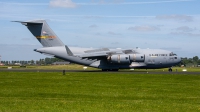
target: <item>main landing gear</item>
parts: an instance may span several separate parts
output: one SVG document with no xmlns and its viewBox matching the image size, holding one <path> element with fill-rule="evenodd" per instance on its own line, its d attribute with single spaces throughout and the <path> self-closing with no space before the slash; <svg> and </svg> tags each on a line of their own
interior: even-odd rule
<svg viewBox="0 0 200 112">
<path fill-rule="evenodd" d="M 102 71 L 118 71 L 120 69 L 102 69 Z"/>
<path fill-rule="evenodd" d="M 172 72 L 172 68 L 171 67 L 167 70 L 170 72 Z"/>
</svg>

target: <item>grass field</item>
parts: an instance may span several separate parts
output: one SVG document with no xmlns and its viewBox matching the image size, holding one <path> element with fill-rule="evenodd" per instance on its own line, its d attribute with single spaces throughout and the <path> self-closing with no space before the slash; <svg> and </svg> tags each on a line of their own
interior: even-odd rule
<svg viewBox="0 0 200 112">
<path fill-rule="evenodd" d="M 160 111 L 173 112 L 175 111 L 180 112 L 185 112 L 200 111 L 200 75 L 175 75 L 171 74 L 167 75 L 141 74 L 121 73 L 99 72 L 85 72 L 81 73 L 71 72 L 64 75 L 55 72 L 51 73 L 29 72 L 0 72 L 0 111 L 5 112 L 13 111 L 36 112 L 44 112 L 42 111 L 55 112 L 63 111 L 78 112 L 82 111 L 89 112 L 103 112 L 107 111 L 112 112 L 118 112 L 122 111 L 131 112 L 135 111 L 150 112 Z"/>
</svg>

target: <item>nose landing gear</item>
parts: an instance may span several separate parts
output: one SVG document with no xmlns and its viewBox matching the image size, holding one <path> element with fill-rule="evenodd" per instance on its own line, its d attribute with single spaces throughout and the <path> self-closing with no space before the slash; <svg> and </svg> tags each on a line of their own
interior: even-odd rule
<svg viewBox="0 0 200 112">
<path fill-rule="evenodd" d="M 172 68 L 171 67 L 167 70 L 170 72 L 172 72 Z"/>
</svg>

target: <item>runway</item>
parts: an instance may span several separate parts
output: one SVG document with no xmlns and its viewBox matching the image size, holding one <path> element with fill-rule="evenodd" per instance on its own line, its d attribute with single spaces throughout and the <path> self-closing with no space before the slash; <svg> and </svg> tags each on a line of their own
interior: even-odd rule
<svg viewBox="0 0 200 112">
<path fill-rule="evenodd" d="M 187 72 L 189 71 L 183 72 L 184 71 L 179 71 L 175 72 L 177 71 L 172 72 L 164 71 L 147 71 L 149 70 L 145 71 L 127 71 L 123 70 L 125 71 L 121 70 L 123 71 L 107 71 L 106 72 L 118 74 L 119 73 L 123 73 L 138 74 L 193 74 L 200 75 L 200 72 L 189 72 L 191 71 Z M 0 69 L 0 72 L 62 72 L 63 74 L 63 70 L 48 70 L 32 69 Z M 65 70 L 65 73 L 70 72 L 94 72 L 103 73 L 106 71 L 97 70 Z"/>
</svg>

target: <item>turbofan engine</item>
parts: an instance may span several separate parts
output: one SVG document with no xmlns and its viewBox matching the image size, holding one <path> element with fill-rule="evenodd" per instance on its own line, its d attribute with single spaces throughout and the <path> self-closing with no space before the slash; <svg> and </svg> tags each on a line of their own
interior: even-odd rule
<svg viewBox="0 0 200 112">
<path fill-rule="evenodd" d="M 123 63 L 137 62 L 144 62 L 145 58 L 144 54 L 123 54 L 121 55 L 113 55 L 109 57 L 108 56 L 108 60 L 112 63 L 120 63 L 125 64 Z"/>
</svg>

